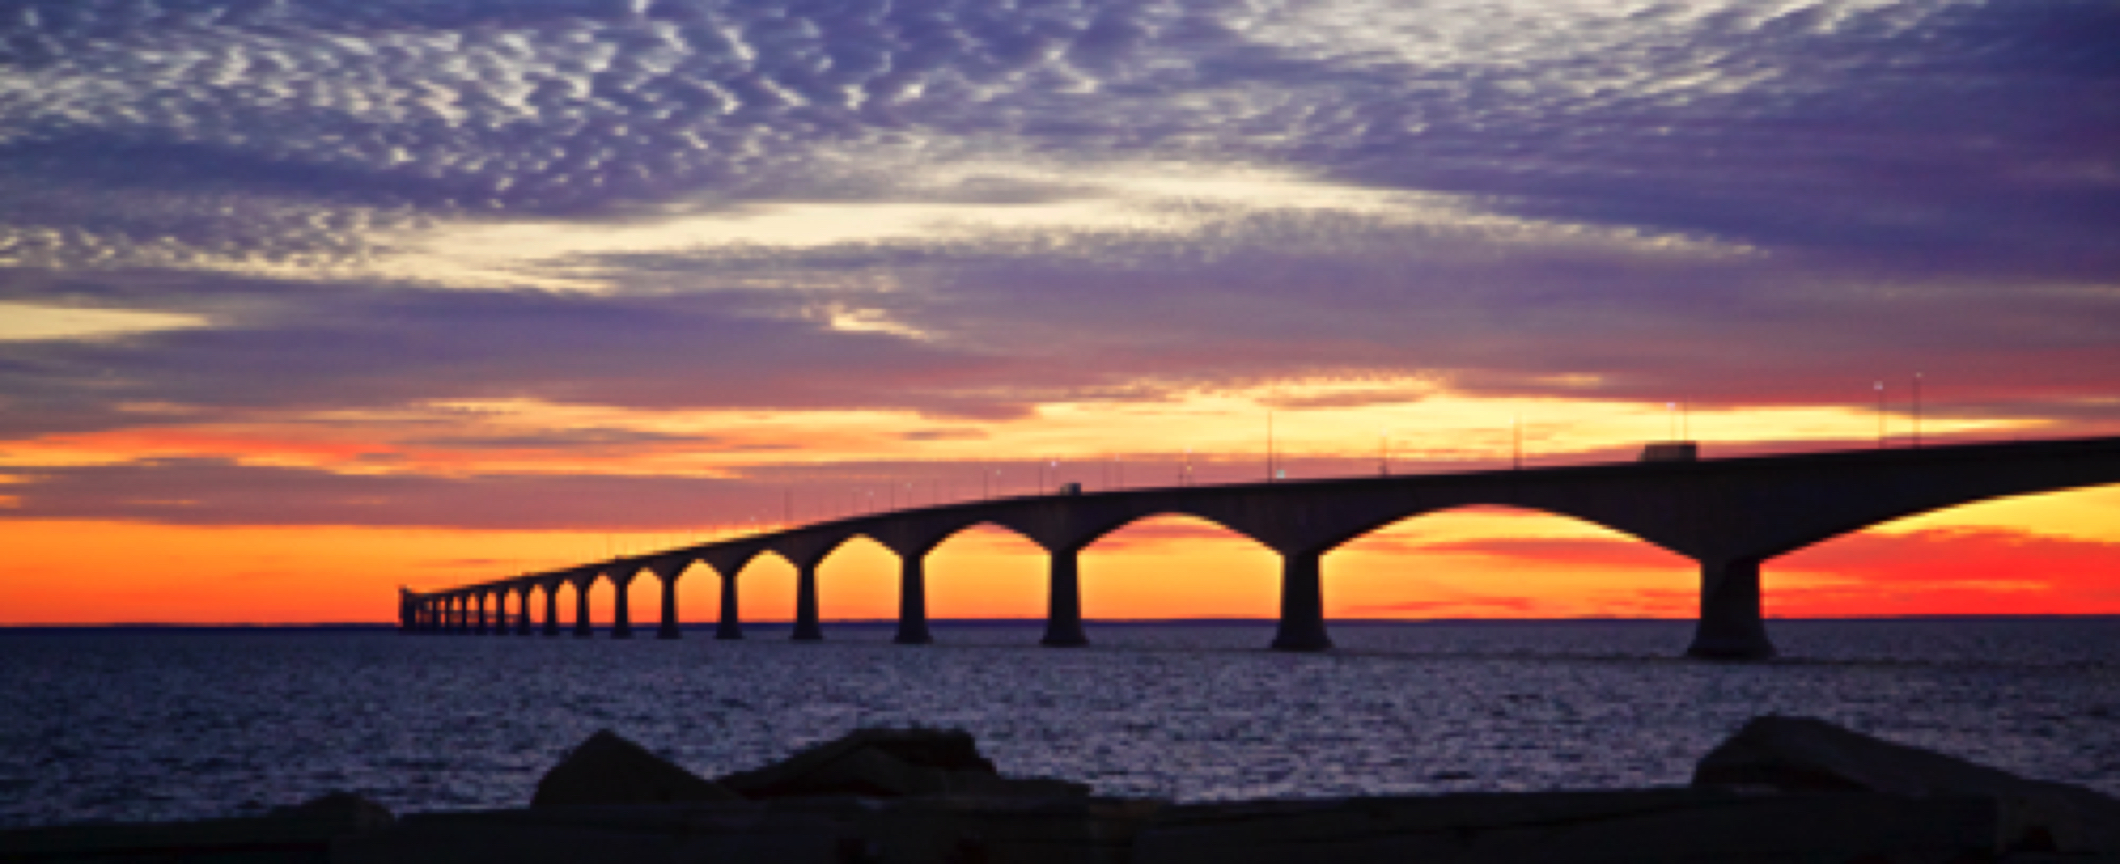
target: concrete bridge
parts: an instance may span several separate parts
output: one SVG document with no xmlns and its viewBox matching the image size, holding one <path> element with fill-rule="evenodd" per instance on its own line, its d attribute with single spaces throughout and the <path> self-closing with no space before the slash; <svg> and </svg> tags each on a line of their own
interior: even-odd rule
<svg viewBox="0 0 2120 864">
<path fill-rule="evenodd" d="M 1761 568 L 1775 556 L 1875 524 L 1981 500 L 2120 482 L 2120 437 L 1849 451 L 1691 461 L 1652 461 L 1535 469 L 1198 486 L 1004 498 L 879 513 L 434 592 L 401 594 L 401 622 L 407 631 L 532 635 L 535 595 L 543 594 L 542 634 L 560 636 L 559 594 L 563 585 L 575 587 L 574 635 L 592 636 L 587 591 L 600 578 L 617 589 L 611 636 L 631 638 L 627 591 L 641 573 L 653 574 L 663 594 L 658 638 L 678 638 L 676 584 L 697 563 L 721 577 L 718 639 L 742 638 L 735 580 L 748 562 L 768 551 L 782 556 L 798 569 L 794 640 L 821 640 L 817 577 L 820 562 L 852 538 L 866 536 L 892 550 L 900 559 L 898 644 L 929 643 L 923 560 L 944 540 L 975 525 L 998 525 L 1027 537 L 1050 555 L 1049 606 L 1043 645 L 1086 645 L 1079 592 L 1078 553 L 1096 540 L 1132 522 L 1159 515 L 1189 515 L 1219 524 L 1276 551 L 1282 558 L 1280 613 L 1273 649 L 1314 652 L 1332 647 L 1324 617 L 1322 555 L 1343 543 L 1409 517 L 1473 505 L 1499 505 L 1571 516 L 1610 528 L 1695 560 L 1700 566 L 1700 613 L 1689 656 L 1757 660 L 1774 654 L 1761 612 Z"/>
</svg>

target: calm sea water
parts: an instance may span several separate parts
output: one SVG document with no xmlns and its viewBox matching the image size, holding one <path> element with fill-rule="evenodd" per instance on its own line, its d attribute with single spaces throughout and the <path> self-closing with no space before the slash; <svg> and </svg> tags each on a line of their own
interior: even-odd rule
<svg viewBox="0 0 2120 864">
<path fill-rule="evenodd" d="M 0 826 L 237 815 L 346 788 L 404 811 L 524 805 L 542 771 L 593 730 L 610 727 L 707 776 L 758 765 L 860 725 L 965 727 L 1005 772 L 1086 780 L 1103 793 L 1188 799 L 1683 785 L 1696 759 L 1751 715 L 1806 714 L 2034 776 L 2120 793 L 2120 619 L 1992 622 L 1774 622 L 1772 632 L 1788 658 L 1771 664 L 1727 665 L 1677 660 L 1691 628 L 1683 623 L 1335 625 L 1339 651 L 1321 656 L 1266 653 L 1270 625 L 1094 626 L 1090 649 L 1038 649 L 1036 626 L 936 627 L 940 645 L 890 646 L 888 628 L 839 626 L 825 644 L 788 644 L 785 628 L 753 627 L 746 642 L 716 642 L 696 631 L 681 642 L 406 636 L 383 632 L 0 632 Z"/>
</svg>

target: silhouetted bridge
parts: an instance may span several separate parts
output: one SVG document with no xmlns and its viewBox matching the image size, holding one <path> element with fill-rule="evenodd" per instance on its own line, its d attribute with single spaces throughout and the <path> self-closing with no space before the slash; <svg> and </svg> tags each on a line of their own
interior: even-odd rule
<svg viewBox="0 0 2120 864">
<path fill-rule="evenodd" d="M 1409 517 L 1473 505 L 1498 505 L 1572 516 L 1627 534 L 1700 562 L 1700 615 L 1688 655 L 1715 658 L 1764 658 L 1774 654 L 1761 614 L 1761 562 L 1823 540 L 1902 517 L 1987 499 L 2120 482 L 2120 437 L 1763 456 L 1680 462 L 1614 463 L 1552 468 L 1181 487 L 1003 498 L 866 515 L 435 592 L 402 594 L 401 621 L 406 631 L 532 634 L 532 593 L 545 592 L 544 636 L 560 635 L 558 591 L 566 584 L 576 587 L 575 636 L 592 636 L 587 591 L 600 578 L 616 587 L 612 636 L 629 639 L 628 587 L 641 572 L 654 574 L 663 589 L 659 638 L 678 638 L 676 580 L 697 562 L 721 576 L 719 639 L 741 638 L 735 579 L 748 562 L 768 551 L 784 556 L 798 570 L 794 640 L 821 640 L 817 578 L 819 564 L 846 541 L 863 535 L 894 551 L 901 562 L 896 643 L 930 643 L 923 562 L 931 550 L 956 533 L 985 523 L 1014 530 L 1050 554 L 1049 608 L 1043 645 L 1085 645 L 1079 592 L 1078 553 L 1099 538 L 1143 518 L 1177 514 L 1209 520 L 1278 552 L 1282 560 L 1280 616 L 1272 648 L 1308 652 L 1331 647 L 1323 611 L 1321 558 L 1341 544 Z M 508 616 L 509 596 L 517 597 L 515 617 Z"/>
</svg>

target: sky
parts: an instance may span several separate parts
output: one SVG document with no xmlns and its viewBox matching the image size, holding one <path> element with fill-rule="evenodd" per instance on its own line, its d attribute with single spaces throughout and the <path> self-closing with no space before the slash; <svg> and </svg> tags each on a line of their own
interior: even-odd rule
<svg viewBox="0 0 2120 864">
<path fill-rule="evenodd" d="M 423 591 L 874 509 L 1026 492 L 1072 480 L 1093 489 L 1263 479 L 1267 434 L 1292 477 L 1457 471 L 1547 465 L 1631 459 L 1643 442 L 1684 436 L 1712 456 L 2120 434 L 2120 6 L 2096 0 L 16 0 L 0 8 L 0 549 L 0 624 L 389 621 L 399 585 Z M 1878 526 L 1767 563 L 1770 616 L 2120 613 L 2120 488 L 1976 504 Z M 1691 563 L 1603 528 L 1547 514 L 1475 508 L 1407 519 L 1327 557 L 1327 614 L 1341 618 L 1691 616 L 1698 576 Z M 1210 524 L 1168 517 L 1127 527 L 1085 553 L 1083 590 L 1089 618 L 1272 617 L 1277 563 L 1271 552 Z M 930 559 L 935 617 L 1039 617 L 1043 560 L 1028 542 L 995 528 L 955 538 Z M 895 609 L 890 553 L 864 541 L 835 554 L 822 573 L 826 619 L 885 618 Z M 793 570 L 768 557 L 738 579 L 747 618 L 788 617 Z M 686 619 L 715 615 L 714 579 L 686 577 L 679 600 Z"/>
</svg>

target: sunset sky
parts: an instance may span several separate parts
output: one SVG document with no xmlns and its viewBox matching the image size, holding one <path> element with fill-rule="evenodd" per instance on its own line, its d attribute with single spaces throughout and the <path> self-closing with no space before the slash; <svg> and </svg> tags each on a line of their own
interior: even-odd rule
<svg viewBox="0 0 2120 864">
<path fill-rule="evenodd" d="M 1081 482 L 1090 488 L 1263 479 L 1269 412 L 1282 465 L 1299 478 L 1506 466 L 1518 432 L 1530 466 L 1631 459 L 1644 441 L 1693 437 L 1709 456 L 1936 443 L 2120 434 L 2120 5 L 2098 0 L 13 0 L 0 20 L 0 624 L 389 621 L 397 587 L 441 588 L 818 518 Z M 1975 504 L 1881 526 L 1768 562 L 1771 616 L 2120 612 L 2120 487 Z M 1691 562 L 1585 522 L 1478 508 L 1409 519 L 1326 559 L 1327 614 L 1339 618 L 1692 616 L 1697 576 Z M 1091 619 L 1273 616 L 1278 563 L 1273 553 L 1209 524 L 1168 517 L 1125 528 L 1084 554 L 1084 610 Z M 1030 543 L 994 528 L 961 535 L 930 559 L 931 616 L 1040 617 L 1044 559 Z M 891 554 L 863 540 L 824 565 L 825 619 L 885 618 L 896 609 Z M 794 570 L 767 557 L 739 579 L 748 619 L 789 618 Z M 714 616 L 714 580 L 694 572 L 680 599 L 687 620 Z M 635 590 L 635 619 L 654 616 L 654 592 Z"/>
</svg>

